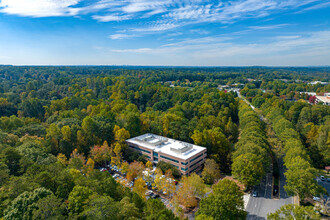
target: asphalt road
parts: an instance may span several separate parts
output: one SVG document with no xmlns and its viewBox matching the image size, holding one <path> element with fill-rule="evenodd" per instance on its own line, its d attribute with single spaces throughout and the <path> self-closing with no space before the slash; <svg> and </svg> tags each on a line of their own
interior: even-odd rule
<svg viewBox="0 0 330 220">
<path fill-rule="evenodd" d="M 279 171 L 280 175 L 279 178 L 280 183 L 278 184 L 280 184 L 279 189 L 279 195 L 281 199 L 287 199 L 289 197 L 286 192 L 284 188 L 284 186 L 286 183 L 286 179 L 284 173 L 286 170 L 285 166 L 284 168 L 284 163 L 282 159 L 279 159 L 278 163 L 279 165 Z"/>
<path fill-rule="evenodd" d="M 316 179 L 319 185 L 320 185 L 326 189 L 329 195 L 330 195 L 330 182 L 326 181 L 328 180 L 322 181 L 318 176 L 317 179 Z"/>
<path fill-rule="evenodd" d="M 282 206 L 288 204 L 293 204 L 293 197 L 289 197 L 285 191 L 283 187 L 286 180 L 284 174 L 285 169 L 282 161 L 279 161 L 280 171 L 280 188 L 279 186 L 280 194 L 280 199 L 272 199 L 272 174 L 268 173 L 259 186 L 255 187 L 258 192 L 258 197 L 253 197 L 251 196 L 248 204 L 246 210 L 248 214 L 247 220 L 257 220 L 266 219 L 268 213 L 274 212 Z"/>
</svg>

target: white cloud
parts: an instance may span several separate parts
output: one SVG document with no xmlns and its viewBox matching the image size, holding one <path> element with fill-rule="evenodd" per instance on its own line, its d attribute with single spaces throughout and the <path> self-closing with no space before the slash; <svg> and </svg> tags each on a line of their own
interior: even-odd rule
<svg viewBox="0 0 330 220">
<path fill-rule="evenodd" d="M 109 38 L 115 40 L 126 39 L 135 37 L 138 35 L 123 34 L 112 34 L 114 35 L 110 35 Z"/>
<path fill-rule="evenodd" d="M 326 65 L 330 59 L 330 31 L 321 31 L 312 33 L 302 33 L 299 35 L 270 37 L 262 42 L 256 43 L 250 43 L 240 44 L 234 39 L 223 37 L 210 37 L 186 40 L 172 44 L 168 44 L 155 48 L 143 48 L 116 50 L 112 50 L 112 52 L 130 54 L 141 54 L 156 56 L 163 56 L 167 60 L 171 61 L 173 65 L 180 65 L 180 63 L 176 63 L 175 59 L 179 59 L 182 65 L 189 63 L 195 65 Z"/>
<path fill-rule="evenodd" d="M 279 28 L 284 27 L 290 25 L 288 24 L 276 24 L 278 25 L 274 25 L 260 26 L 251 26 L 248 28 L 255 30 L 270 30 Z"/>
<path fill-rule="evenodd" d="M 111 52 L 122 53 L 147 53 L 152 51 L 152 49 L 150 48 L 139 48 L 137 49 L 115 49 L 111 50 Z"/>
<path fill-rule="evenodd" d="M 131 17 L 130 15 L 125 15 L 114 14 L 110 15 L 103 15 L 105 16 L 94 15 L 93 18 L 101 22 L 118 21 L 128 20 L 132 18 Z"/>
<path fill-rule="evenodd" d="M 72 16 L 77 14 L 78 12 L 77 10 L 71 7 L 78 4 L 81 0 L 0 0 L 0 12 L 17 15 L 23 16 L 36 17 L 41 17 L 62 16 Z"/>
<path fill-rule="evenodd" d="M 156 32 L 169 30 L 191 24 L 206 22 L 216 22 L 226 24 L 235 22 L 242 19 L 262 17 L 288 9 L 299 9 L 299 7 L 311 4 L 309 9 L 325 7 L 329 6 L 329 2 L 318 4 L 321 0 L 247 0 L 225 1 L 201 0 L 96 0 L 92 1 L 82 0 L 0 0 L 0 12 L 5 13 L 23 16 L 39 17 L 56 16 L 70 16 L 85 14 L 91 14 L 92 18 L 101 22 L 118 22 L 128 20 L 136 20 L 145 19 L 154 16 L 158 18 L 147 23 L 139 22 L 134 23 L 139 26 L 130 29 L 133 32 Z"/>
<path fill-rule="evenodd" d="M 131 28 L 130 31 L 137 32 L 151 32 L 164 31 L 176 28 L 180 26 L 180 24 L 169 22 L 170 23 L 162 22 L 157 22 L 149 26 L 138 28 Z"/>
<path fill-rule="evenodd" d="M 330 7 L 330 2 L 322 2 L 322 3 L 311 6 L 307 8 L 303 9 L 296 13 L 302 13 L 307 11 L 319 9 L 323 8 Z"/>
</svg>

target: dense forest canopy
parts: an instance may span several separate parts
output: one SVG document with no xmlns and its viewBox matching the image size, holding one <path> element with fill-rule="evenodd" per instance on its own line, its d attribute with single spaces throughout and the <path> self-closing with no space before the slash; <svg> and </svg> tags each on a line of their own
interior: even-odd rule
<svg viewBox="0 0 330 220">
<path fill-rule="evenodd" d="M 111 163 L 120 166 L 127 171 L 129 178 L 134 179 L 141 170 L 135 167 L 149 166 L 145 158 L 129 150 L 124 143 L 127 138 L 149 132 L 200 145 L 207 148 L 209 166 L 203 175 L 204 181 L 212 183 L 215 177 L 219 178 L 218 169 L 227 174 L 232 173 L 248 186 L 257 184 L 267 170 L 270 162 L 267 155 L 268 145 L 264 125 L 249 107 L 240 103 L 236 93 L 218 90 L 220 85 L 241 84 L 241 93 L 272 117 L 281 117 L 282 122 L 297 132 L 296 139 L 300 140 L 299 145 L 306 145 L 306 150 L 302 150 L 302 156 L 308 154 L 305 159 L 316 167 L 324 166 L 329 160 L 328 156 L 329 106 L 311 106 L 305 103 L 285 101 L 283 96 L 296 96 L 300 91 L 319 92 L 329 92 L 329 85 L 310 85 L 309 82 L 317 80 L 329 82 L 330 78 L 330 68 L 326 67 L 321 68 L 213 67 L 204 68 L 172 67 L 62 66 L 0 66 L 0 187 L 0 215 L 8 219 L 40 219 L 46 211 L 52 218 L 102 218 L 97 214 L 101 211 L 111 219 L 129 219 L 133 218 L 154 219 L 175 219 L 174 214 L 170 211 L 158 200 L 145 200 L 137 187 L 133 192 L 115 181 L 109 173 L 100 172 L 94 169 Z M 260 169 L 250 178 L 241 172 L 244 160 L 253 167 L 257 164 Z M 160 169 L 169 176 L 180 176 L 175 168 L 163 164 Z M 285 138 L 280 124 L 275 127 L 281 138 Z M 185 190 L 180 190 L 174 197 L 179 201 Z M 183 183 L 191 184 L 189 179 L 182 178 Z M 276 112 L 268 110 L 271 106 L 275 107 Z M 240 130 L 242 135 L 238 141 Z M 155 214 L 154 209 L 160 210 Z M 134 166 L 127 164 L 133 162 Z"/>
</svg>

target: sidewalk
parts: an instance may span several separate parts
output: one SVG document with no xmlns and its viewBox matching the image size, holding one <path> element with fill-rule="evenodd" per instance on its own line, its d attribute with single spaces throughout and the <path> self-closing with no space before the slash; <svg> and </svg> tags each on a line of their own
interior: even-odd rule
<svg viewBox="0 0 330 220">
<path fill-rule="evenodd" d="M 243 198 L 244 202 L 244 209 L 246 210 L 250 197 L 250 194 L 244 194 Z"/>
</svg>

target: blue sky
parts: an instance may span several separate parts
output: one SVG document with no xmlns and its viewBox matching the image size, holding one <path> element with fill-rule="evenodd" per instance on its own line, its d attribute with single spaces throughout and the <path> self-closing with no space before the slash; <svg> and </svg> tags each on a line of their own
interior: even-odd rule
<svg viewBox="0 0 330 220">
<path fill-rule="evenodd" d="M 188 66 L 249 66 L 253 65 L 276 66 L 291 66 L 330 65 L 330 0 L 144 0 L 0 0 L 0 64 L 29 65 L 165 65 Z"/>
</svg>

